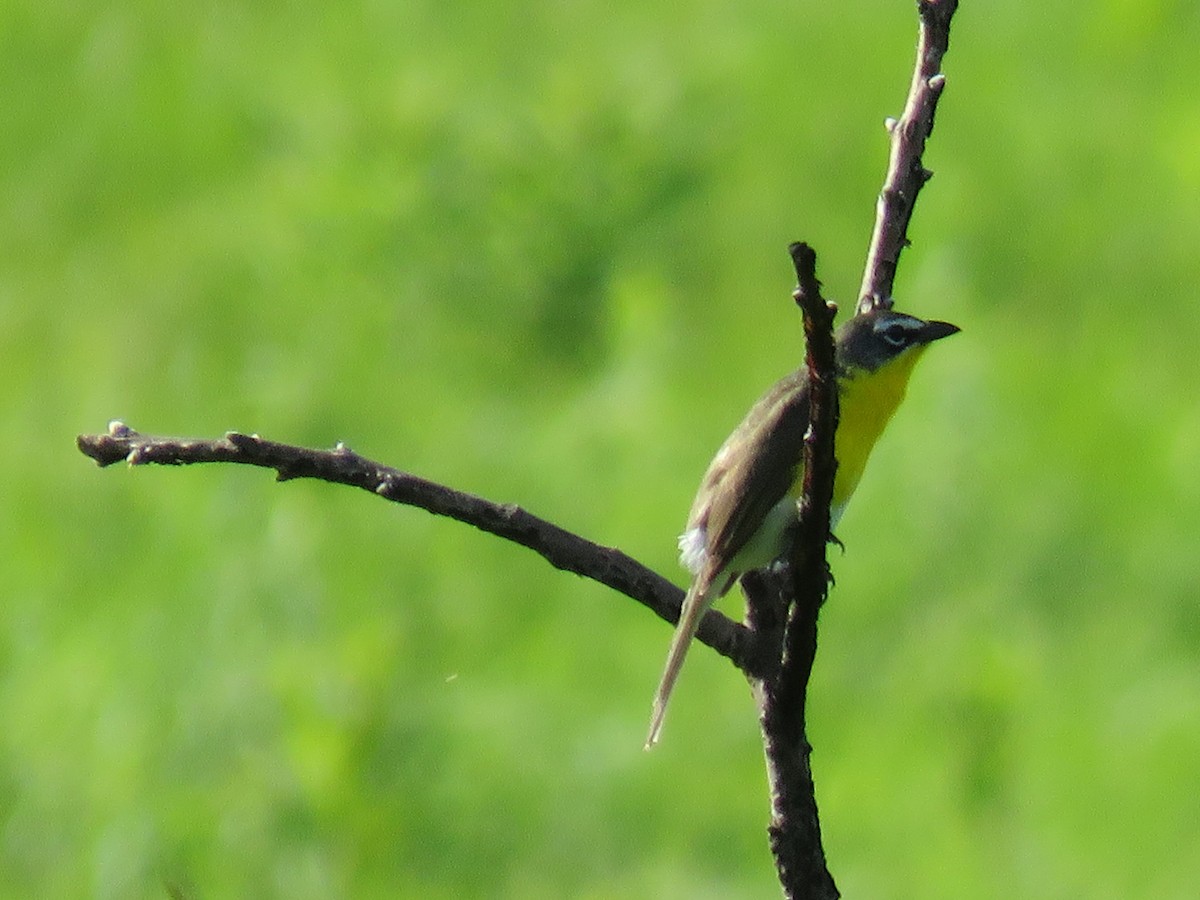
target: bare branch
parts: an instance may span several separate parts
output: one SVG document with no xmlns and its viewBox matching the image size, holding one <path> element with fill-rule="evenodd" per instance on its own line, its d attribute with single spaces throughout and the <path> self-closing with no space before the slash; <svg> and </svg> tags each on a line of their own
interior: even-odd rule
<svg viewBox="0 0 1200 900">
<path fill-rule="evenodd" d="M 804 448 L 804 492 L 789 561 L 790 581 L 759 573 L 748 587 L 753 593 L 750 623 L 771 635 L 782 655 L 775 677 L 756 683 L 771 796 L 770 844 L 785 897 L 833 900 L 840 895 L 824 858 L 806 730 L 806 694 L 817 647 L 817 617 L 831 581 L 825 550 L 830 537 L 830 507 L 837 464 L 833 447 L 837 421 L 836 364 L 832 334 L 833 306 L 823 301 L 815 274 L 815 253 L 805 244 L 791 246 L 799 284 L 795 297 L 804 314 L 810 394 L 810 430 Z M 945 80 L 940 69 L 957 0 L 919 0 L 920 28 L 916 66 L 906 107 L 899 121 L 889 123 L 892 143 L 887 176 L 880 197 L 857 313 L 892 307 L 891 293 L 900 254 L 907 242 L 907 230 L 918 192 L 932 174 L 923 166 L 922 157 Z"/>
<path fill-rule="evenodd" d="M 599 582 L 640 602 L 664 620 L 676 623 L 684 593 L 680 588 L 619 550 L 596 544 L 536 516 L 513 504 L 499 504 L 366 459 L 340 444 L 334 450 L 318 450 L 271 442 L 256 436 L 230 432 L 222 439 L 211 440 L 145 436 L 116 421 L 106 434 L 79 435 L 78 449 L 104 467 L 122 461 L 132 464 L 188 465 L 206 463 L 233 463 L 275 469 L 279 481 L 308 478 L 358 487 L 391 501 L 421 508 L 435 514 L 447 516 L 536 551 L 555 567 Z M 697 638 L 750 674 L 761 669 L 759 643 L 748 628 L 711 609 L 702 622 Z"/>
<path fill-rule="evenodd" d="M 831 582 L 825 554 L 836 464 L 834 442 L 837 420 L 836 364 L 832 334 L 833 307 L 821 298 L 812 249 L 797 243 L 791 249 L 799 283 L 795 297 L 803 312 L 807 344 L 806 363 L 810 386 L 810 429 L 804 447 L 805 488 L 786 566 L 749 572 L 740 580 L 747 597 L 747 628 L 710 609 L 696 636 L 750 676 L 758 700 L 771 797 L 770 845 L 786 897 L 831 900 L 840 896 L 824 858 L 806 731 L 806 693 L 817 646 L 817 616 Z M 149 437 L 114 421 L 107 434 L 79 435 L 78 448 L 104 467 L 115 463 L 181 465 L 224 462 L 275 469 L 279 481 L 308 478 L 359 487 L 386 499 L 446 516 L 532 549 L 556 567 L 597 581 L 640 602 L 669 623 L 677 622 L 684 591 L 619 550 L 598 545 L 511 504 L 498 504 L 366 459 L 341 445 L 327 451 L 285 445 L 234 432 L 215 440 Z M 876 217 L 856 312 L 891 307 L 894 279 L 918 193 L 932 174 L 921 161 L 945 81 L 941 66 L 958 0 L 918 0 L 920 27 L 915 70 L 902 117 L 888 123 L 891 139 L 888 171 L 877 204 Z"/>
<path fill-rule="evenodd" d="M 900 254 L 908 242 L 907 231 L 918 193 L 934 173 L 924 167 L 922 158 L 926 142 L 932 131 L 937 103 L 945 86 L 945 77 L 941 70 L 942 59 L 948 48 L 950 24 L 959 0 L 918 0 L 920 26 L 915 69 L 904 111 L 898 120 L 888 120 L 891 148 L 888 171 L 877 204 L 876 217 L 857 307 L 860 313 L 876 308 L 891 308 L 893 284 Z"/>
<path fill-rule="evenodd" d="M 790 898 L 835 898 L 840 895 L 826 866 L 809 759 L 812 750 L 806 738 L 806 692 L 817 647 L 817 615 L 828 591 L 829 573 L 825 550 L 830 536 L 830 511 L 836 467 L 834 439 L 837 423 L 836 364 L 832 329 L 836 307 L 822 299 L 815 273 L 816 254 L 806 244 L 794 244 L 790 247 L 798 278 L 795 300 L 802 309 L 806 338 L 806 363 L 809 381 L 809 428 L 804 447 L 804 489 L 789 560 L 790 579 L 779 586 L 783 596 L 791 601 L 784 630 L 778 674 L 757 686 L 771 800 L 770 844 L 785 895 Z"/>
</svg>

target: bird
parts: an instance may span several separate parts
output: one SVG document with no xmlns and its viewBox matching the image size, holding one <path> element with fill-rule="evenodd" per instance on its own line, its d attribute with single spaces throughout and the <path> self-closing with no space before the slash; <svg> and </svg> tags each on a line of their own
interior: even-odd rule
<svg viewBox="0 0 1200 900">
<path fill-rule="evenodd" d="M 703 614 L 744 574 L 770 565 L 784 554 L 789 527 L 798 517 L 803 481 L 803 445 L 809 422 L 809 383 L 807 367 L 803 366 L 775 383 L 754 405 L 716 453 L 702 479 L 679 544 L 681 562 L 692 575 L 654 702 L 646 750 L 659 741 L 668 702 Z M 903 399 L 912 370 L 930 344 L 961 331 L 949 322 L 928 321 L 887 308 L 877 308 L 852 316 L 834 335 L 839 418 L 835 439 L 836 470 L 829 526 L 835 527 L 860 480 L 873 447 Z"/>
</svg>

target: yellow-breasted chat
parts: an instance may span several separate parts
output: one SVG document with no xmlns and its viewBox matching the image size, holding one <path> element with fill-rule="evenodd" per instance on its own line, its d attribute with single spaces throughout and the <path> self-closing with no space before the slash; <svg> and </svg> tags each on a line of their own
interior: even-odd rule
<svg viewBox="0 0 1200 900">
<path fill-rule="evenodd" d="M 809 420 L 809 391 L 807 367 L 803 367 L 779 381 L 755 404 L 717 452 L 701 482 L 679 544 L 683 565 L 693 574 L 654 702 L 647 749 L 659 740 L 666 707 L 698 625 L 707 610 L 728 591 L 742 574 L 771 564 L 783 554 L 789 526 L 797 517 L 803 479 L 803 446 Z M 856 315 L 839 328 L 835 336 L 839 413 L 834 452 L 838 461 L 831 508 L 831 527 L 836 525 L 861 477 L 872 449 L 904 397 L 912 369 L 931 343 L 960 331 L 947 322 L 927 321 L 888 309 L 877 309 Z"/>
</svg>

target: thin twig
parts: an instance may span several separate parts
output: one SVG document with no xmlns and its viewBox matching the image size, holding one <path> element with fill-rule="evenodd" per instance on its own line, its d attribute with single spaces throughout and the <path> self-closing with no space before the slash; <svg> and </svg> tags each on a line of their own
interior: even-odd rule
<svg viewBox="0 0 1200 900">
<path fill-rule="evenodd" d="M 806 341 L 806 364 L 809 382 L 809 429 L 805 439 L 803 496 L 789 559 L 791 578 L 781 589 L 792 601 L 782 642 L 782 657 L 777 676 L 759 685 L 760 719 L 766 756 L 771 805 L 769 841 L 786 897 L 831 899 L 840 896 L 825 862 L 809 758 L 812 751 L 806 736 L 806 692 L 817 647 L 817 615 L 828 591 L 829 571 L 825 552 L 830 532 L 830 510 L 836 466 L 834 439 L 837 423 L 836 365 L 832 329 L 836 307 L 823 300 L 815 273 L 816 254 L 805 243 L 790 246 L 799 282 L 794 296 L 803 313 Z"/>
<path fill-rule="evenodd" d="M 80 435 L 77 440 L 78 449 L 104 467 L 123 461 L 133 465 L 184 465 L 208 463 L 233 463 L 275 469 L 279 482 L 306 477 L 361 488 L 384 498 L 446 516 L 532 549 L 557 568 L 590 578 L 634 599 L 668 622 L 676 623 L 684 593 L 680 588 L 619 550 L 596 544 L 534 515 L 513 504 L 499 504 L 366 459 L 340 444 L 334 450 L 319 450 L 283 444 L 235 432 L 214 440 L 145 436 L 116 421 L 103 434 Z M 702 622 L 697 638 L 751 674 L 760 668 L 757 638 L 748 628 L 711 609 Z"/>
<path fill-rule="evenodd" d="M 908 244 L 907 230 L 918 194 L 934 173 L 924 166 L 922 159 L 927 139 L 932 132 L 936 107 L 945 85 L 945 77 L 941 70 L 942 59 L 948 48 L 950 24 L 959 0 L 919 0 L 920 25 L 915 68 L 905 108 L 899 119 L 886 121 L 892 139 L 889 166 L 877 203 L 876 220 L 869 248 L 857 309 L 861 313 L 876 308 L 891 308 L 893 284 L 900 254 Z"/>
</svg>

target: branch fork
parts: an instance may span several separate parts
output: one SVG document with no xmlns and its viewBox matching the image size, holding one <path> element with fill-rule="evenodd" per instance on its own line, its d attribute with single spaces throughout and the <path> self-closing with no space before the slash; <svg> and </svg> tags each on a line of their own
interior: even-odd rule
<svg viewBox="0 0 1200 900">
<path fill-rule="evenodd" d="M 832 324 L 835 308 L 822 299 L 815 273 L 815 254 L 806 244 L 790 246 L 798 281 L 795 298 L 803 313 L 811 387 L 810 428 L 804 447 L 805 482 L 800 516 L 787 566 L 745 574 L 741 582 L 747 597 L 747 625 L 738 624 L 715 610 L 708 611 L 695 637 L 729 659 L 750 678 L 757 703 L 766 756 L 771 806 L 769 840 L 785 897 L 827 900 L 840 896 L 824 860 L 805 723 L 806 690 L 817 647 L 817 614 L 831 582 L 825 551 L 829 540 L 829 509 L 836 466 L 834 451 L 837 405 Z M 331 451 L 296 447 L 233 431 L 213 440 L 147 436 L 115 420 L 105 433 L 78 436 L 78 449 L 104 467 L 123 461 L 130 465 L 232 463 L 274 469 L 278 481 L 311 478 L 358 487 L 382 498 L 453 518 L 536 551 L 553 566 L 600 582 L 637 601 L 671 624 L 677 622 L 684 593 L 679 587 L 617 549 L 591 542 L 512 504 L 496 503 L 367 459 L 339 443 Z M 923 153 L 946 82 L 940 69 L 958 0 L 918 0 L 920 23 L 916 64 L 903 114 L 886 122 L 891 144 L 887 174 L 880 194 L 856 312 L 891 307 L 893 283 L 917 196 L 933 173 L 923 165 Z"/>
</svg>

